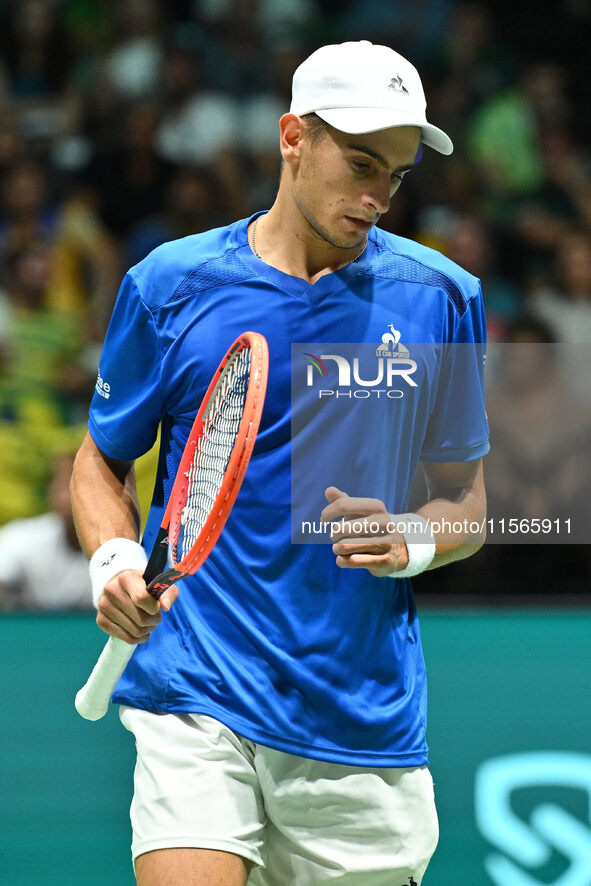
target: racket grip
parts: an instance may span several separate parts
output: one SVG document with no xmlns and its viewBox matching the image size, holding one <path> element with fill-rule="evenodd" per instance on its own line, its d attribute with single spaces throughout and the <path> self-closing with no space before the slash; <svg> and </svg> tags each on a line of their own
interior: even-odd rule
<svg viewBox="0 0 591 886">
<path fill-rule="evenodd" d="M 114 637 L 110 637 L 99 657 L 86 683 L 78 692 L 75 699 L 75 706 L 77 711 L 83 718 L 94 721 L 103 717 L 107 711 L 112 693 L 136 647 Z"/>
</svg>

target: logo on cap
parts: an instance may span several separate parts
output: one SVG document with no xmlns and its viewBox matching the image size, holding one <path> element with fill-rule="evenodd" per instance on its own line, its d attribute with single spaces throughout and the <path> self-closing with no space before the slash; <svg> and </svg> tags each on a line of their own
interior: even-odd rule
<svg viewBox="0 0 591 886">
<path fill-rule="evenodd" d="M 389 88 L 401 93 L 408 94 L 408 90 L 404 85 L 403 81 L 399 74 L 395 76 L 397 77 L 392 78 L 387 88 Z"/>
</svg>

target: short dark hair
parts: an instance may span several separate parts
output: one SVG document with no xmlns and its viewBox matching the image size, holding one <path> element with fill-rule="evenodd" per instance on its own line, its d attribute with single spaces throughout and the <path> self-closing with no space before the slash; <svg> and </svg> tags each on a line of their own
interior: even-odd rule
<svg viewBox="0 0 591 886">
<path fill-rule="evenodd" d="M 328 124 L 314 112 L 306 114 L 300 118 L 305 121 L 306 130 L 310 138 L 312 146 L 315 146 L 324 136 L 328 130 Z"/>
</svg>

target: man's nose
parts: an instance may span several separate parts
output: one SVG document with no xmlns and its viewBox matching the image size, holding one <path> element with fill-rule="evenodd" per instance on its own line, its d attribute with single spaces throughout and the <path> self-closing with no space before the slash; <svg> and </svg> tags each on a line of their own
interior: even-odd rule
<svg viewBox="0 0 591 886">
<path fill-rule="evenodd" d="M 375 212 L 381 215 L 387 212 L 389 208 L 390 200 L 392 193 L 392 184 L 389 177 L 380 177 L 378 181 L 374 181 L 368 189 L 366 193 L 365 200 L 366 205 L 373 207 Z"/>
</svg>

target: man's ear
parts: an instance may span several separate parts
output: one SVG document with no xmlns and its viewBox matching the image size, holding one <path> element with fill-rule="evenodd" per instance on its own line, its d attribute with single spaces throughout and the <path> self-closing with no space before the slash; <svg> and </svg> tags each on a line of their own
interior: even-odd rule
<svg viewBox="0 0 591 886">
<path fill-rule="evenodd" d="M 291 113 L 287 113 L 282 116 L 279 121 L 280 131 L 280 149 L 284 161 L 292 165 L 298 162 L 300 155 L 301 142 L 304 129 L 304 125 L 300 117 Z"/>
</svg>

